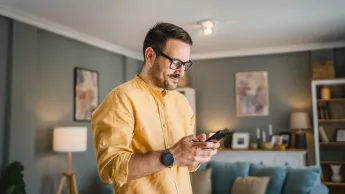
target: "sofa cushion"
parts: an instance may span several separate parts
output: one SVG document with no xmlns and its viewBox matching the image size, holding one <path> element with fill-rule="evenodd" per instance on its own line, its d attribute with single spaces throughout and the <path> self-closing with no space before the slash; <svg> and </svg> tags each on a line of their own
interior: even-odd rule
<svg viewBox="0 0 345 194">
<path fill-rule="evenodd" d="M 321 171 L 320 167 L 316 166 L 309 166 L 307 167 L 288 167 L 287 170 L 287 176 L 283 194 L 304 194 L 309 193 L 319 184 L 320 184 L 321 175 Z"/>
<path fill-rule="evenodd" d="M 275 194 L 282 193 L 285 179 L 287 174 L 286 167 L 284 166 L 271 166 L 256 164 L 251 164 L 250 176 L 265 177 L 270 177 L 270 180 L 268 185 L 266 194 Z"/>
<path fill-rule="evenodd" d="M 190 173 L 191 177 L 192 191 L 197 194 L 212 194 L 211 175 L 212 170 L 211 168 L 207 168 L 207 169 Z"/>
<path fill-rule="evenodd" d="M 231 194 L 231 189 L 236 178 L 241 177 L 247 176 L 249 175 L 250 163 L 246 162 L 240 162 L 230 163 L 214 161 L 210 162 L 210 168 L 212 168 L 211 178 L 212 180 L 212 193 L 215 194 L 222 193 L 220 194 L 226 193 L 230 193 Z"/>
<path fill-rule="evenodd" d="M 231 193 L 234 194 L 265 194 L 270 178 L 268 177 L 254 177 L 249 176 L 245 177 L 240 177 L 236 179 L 235 180 L 232 188 L 231 189 Z"/>
</svg>

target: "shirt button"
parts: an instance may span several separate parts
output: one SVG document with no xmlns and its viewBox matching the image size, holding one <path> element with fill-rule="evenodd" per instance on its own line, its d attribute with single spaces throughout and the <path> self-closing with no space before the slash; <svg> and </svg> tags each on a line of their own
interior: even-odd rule
<svg viewBox="0 0 345 194">
<path fill-rule="evenodd" d="M 165 124 L 163 124 L 163 128 L 166 128 L 168 126 Z"/>
<path fill-rule="evenodd" d="M 108 145 L 108 144 L 107 140 L 103 139 L 102 138 L 100 145 L 101 143 L 100 147 L 102 148 L 106 148 Z"/>
</svg>

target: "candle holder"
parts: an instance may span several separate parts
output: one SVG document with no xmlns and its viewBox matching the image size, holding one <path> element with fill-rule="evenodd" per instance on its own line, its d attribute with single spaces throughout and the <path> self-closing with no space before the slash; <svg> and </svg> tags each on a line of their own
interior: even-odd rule
<svg viewBox="0 0 345 194">
<path fill-rule="evenodd" d="M 260 149 L 261 149 L 261 139 L 259 137 L 257 140 L 257 148 Z"/>
</svg>

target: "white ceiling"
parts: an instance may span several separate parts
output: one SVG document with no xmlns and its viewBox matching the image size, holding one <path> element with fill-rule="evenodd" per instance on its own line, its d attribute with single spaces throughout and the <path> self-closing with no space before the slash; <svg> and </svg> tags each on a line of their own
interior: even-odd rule
<svg viewBox="0 0 345 194">
<path fill-rule="evenodd" d="M 190 32 L 195 43 L 192 52 L 192 58 L 196 59 L 263 54 L 338 47 L 345 47 L 345 0 L 289 0 L 284 1 L 270 0 L 259 1 L 255 0 L 217 0 L 176 0 L 172 1 L 156 0 L 0 0 L 0 14 L 85 42 L 115 52 L 136 58 L 141 60 L 141 52 L 142 44 L 145 34 L 152 25 L 159 21 L 167 21 L 181 26 Z M 206 36 L 202 34 L 202 30 L 192 26 L 191 23 L 208 18 L 216 20 L 216 24 L 213 34 Z"/>
</svg>

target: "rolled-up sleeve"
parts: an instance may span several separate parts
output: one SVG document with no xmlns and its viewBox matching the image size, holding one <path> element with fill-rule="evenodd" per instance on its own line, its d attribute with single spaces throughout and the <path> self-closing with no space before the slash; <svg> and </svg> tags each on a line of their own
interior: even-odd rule
<svg viewBox="0 0 345 194">
<path fill-rule="evenodd" d="M 130 145 L 132 140 L 134 128 L 134 118 L 132 104 L 127 95 L 121 91 L 115 90 L 108 94 L 103 101 L 92 114 L 91 121 L 92 135 L 93 133 L 94 148 L 98 170 L 101 180 L 107 183 L 114 184 L 121 186 L 127 182 L 128 174 L 128 164 L 133 152 Z"/>
</svg>

